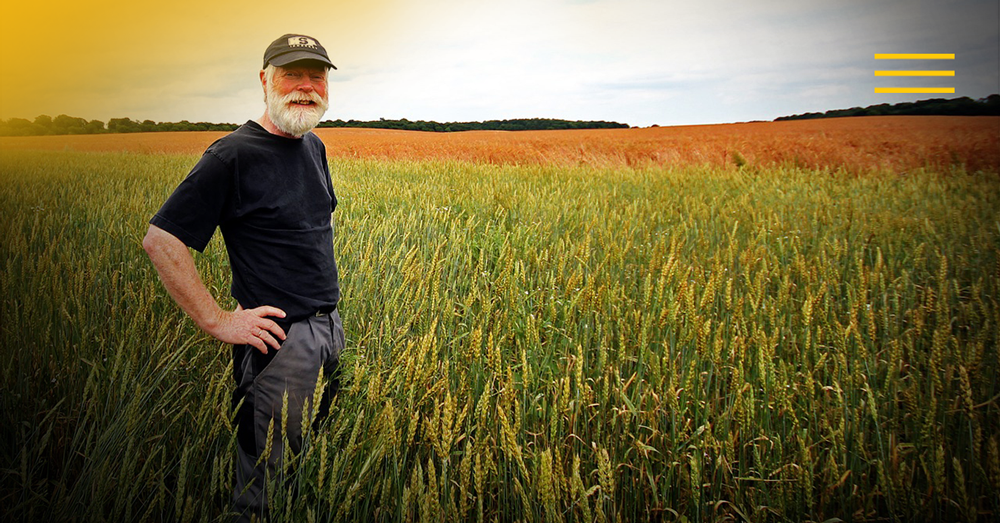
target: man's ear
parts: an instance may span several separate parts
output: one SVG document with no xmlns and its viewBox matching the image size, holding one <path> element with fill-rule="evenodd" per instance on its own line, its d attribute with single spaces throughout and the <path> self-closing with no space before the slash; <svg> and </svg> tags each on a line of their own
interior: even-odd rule
<svg viewBox="0 0 1000 523">
<path fill-rule="evenodd" d="M 260 72 L 260 80 L 263 92 L 264 100 L 266 104 L 267 101 L 267 94 L 268 90 L 267 89 L 265 75 L 265 70 L 262 69 Z"/>
</svg>

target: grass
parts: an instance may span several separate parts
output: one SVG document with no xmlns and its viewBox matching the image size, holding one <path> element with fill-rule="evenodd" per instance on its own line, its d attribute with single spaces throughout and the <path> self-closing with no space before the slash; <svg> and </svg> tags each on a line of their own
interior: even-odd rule
<svg viewBox="0 0 1000 523">
<path fill-rule="evenodd" d="M 744 165 L 616 167 L 531 165 L 508 166 L 461 162 L 330 159 L 340 204 L 333 219 L 347 334 L 346 383 L 327 422 L 310 435 L 274 490 L 275 519 L 286 521 L 678 521 L 973 520 L 994 518 L 1000 509 L 1000 372 L 998 286 L 1000 279 L 1000 190 L 996 174 L 935 170 L 857 174 L 782 166 L 761 167 L 747 155 Z M 3 251 L 0 398 L 1 505 L 5 520 L 115 520 L 212 521 L 225 519 L 235 445 L 228 400 L 232 388 L 228 348 L 199 332 L 166 295 L 140 246 L 147 220 L 196 160 L 189 155 L 5 151 L 0 158 Z M 228 263 L 219 237 L 196 260 L 207 286 L 228 304 Z"/>
</svg>

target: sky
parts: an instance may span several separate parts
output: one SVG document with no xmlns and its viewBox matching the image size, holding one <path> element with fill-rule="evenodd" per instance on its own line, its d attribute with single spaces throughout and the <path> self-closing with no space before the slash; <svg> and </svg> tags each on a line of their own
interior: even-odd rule
<svg viewBox="0 0 1000 523">
<path fill-rule="evenodd" d="M 550 118 L 617 121 L 635 126 L 704 124 L 762 120 L 798 113 L 964 95 L 976 99 L 1000 92 L 1000 3 L 996 0 L 566 0 L 330 0 L 292 4 L 254 0 L 176 0 L 168 2 L 38 0 L 34 2 L 4 2 L 0 16 L 0 40 L 8 58 L 0 83 L 0 119 L 64 115 L 102 120 L 126 117 L 136 120 L 240 123 L 261 116 L 264 105 L 258 76 L 267 44 L 286 32 L 315 36 L 324 46 L 339 69 L 330 73 L 330 109 L 323 119 L 473 121 L 520 118 Z M 954 78 L 875 78 L 875 69 L 955 70 Z M 950 53 L 954 61 L 875 61 L 875 53 Z M 955 94 L 874 94 L 874 87 L 955 87 Z"/>
</svg>

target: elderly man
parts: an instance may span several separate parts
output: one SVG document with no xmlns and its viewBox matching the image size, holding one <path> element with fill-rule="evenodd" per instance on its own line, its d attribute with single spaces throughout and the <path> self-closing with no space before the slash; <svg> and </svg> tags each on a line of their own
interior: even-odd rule
<svg viewBox="0 0 1000 523">
<path fill-rule="evenodd" d="M 337 309 L 340 293 L 332 243 L 331 214 L 337 203 L 322 141 L 311 132 L 328 108 L 327 73 L 333 66 L 323 46 L 310 36 L 287 34 L 274 41 L 265 52 L 260 78 L 266 104 L 265 114 L 212 144 L 152 219 L 143 244 L 170 295 L 201 329 L 223 342 L 233 344 L 235 390 L 233 404 L 243 403 L 237 413 L 238 439 L 234 507 L 243 519 L 267 514 L 266 482 L 280 470 L 283 451 L 282 427 L 292 452 L 300 451 L 303 402 L 311 402 L 321 368 L 328 378 L 335 372 L 345 337 Z M 202 283 L 188 248 L 203 251 L 217 227 L 222 231 L 233 275 L 231 293 L 238 303 L 236 310 L 223 310 Z M 336 380 L 332 382 L 323 404 L 335 390 Z M 326 410 L 326 406 L 310 405 L 310 409 Z M 285 394 L 288 402 L 284 413 L 282 407 Z"/>
</svg>

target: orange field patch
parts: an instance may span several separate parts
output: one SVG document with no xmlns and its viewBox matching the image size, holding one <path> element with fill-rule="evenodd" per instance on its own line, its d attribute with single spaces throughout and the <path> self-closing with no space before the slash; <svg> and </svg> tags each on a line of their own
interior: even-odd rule
<svg viewBox="0 0 1000 523">
<path fill-rule="evenodd" d="M 903 172 L 918 168 L 945 169 L 960 166 L 970 171 L 1000 172 L 1000 117 L 898 116 L 878 116 L 792 121 L 626 129 L 504 132 L 500 131 L 474 131 L 455 133 L 436 133 L 372 129 L 323 128 L 316 131 L 325 143 L 330 157 L 399 160 L 452 160 L 498 164 L 594 165 L 603 167 L 663 165 L 746 165 L 752 167 L 791 165 L 806 168 L 844 169 L 848 171 L 885 170 Z M 148 153 L 199 153 L 225 132 L 176 132 L 172 133 L 150 133 L 0 138 L 0 150 L 130 151 Z"/>
</svg>

